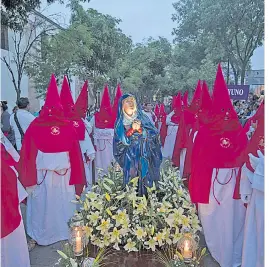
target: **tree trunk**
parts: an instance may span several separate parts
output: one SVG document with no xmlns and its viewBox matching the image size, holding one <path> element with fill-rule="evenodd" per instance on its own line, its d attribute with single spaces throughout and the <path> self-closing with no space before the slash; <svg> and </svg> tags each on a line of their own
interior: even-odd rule
<svg viewBox="0 0 269 267">
<path fill-rule="evenodd" d="M 235 67 L 232 63 L 230 63 L 233 71 L 235 83 L 235 85 L 238 85 L 238 79 L 239 81 L 238 72 Z"/>
<path fill-rule="evenodd" d="M 245 63 L 242 67 L 241 72 L 241 85 L 243 85 L 245 80 L 246 69 L 246 65 Z"/>
</svg>

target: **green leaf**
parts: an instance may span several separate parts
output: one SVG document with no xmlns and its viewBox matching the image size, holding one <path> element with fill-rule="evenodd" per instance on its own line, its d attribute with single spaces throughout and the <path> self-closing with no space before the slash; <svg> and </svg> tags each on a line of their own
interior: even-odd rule
<svg viewBox="0 0 269 267">
<path fill-rule="evenodd" d="M 103 187 L 108 191 L 111 193 L 112 191 L 110 187 L 104 183 L 103 182 Z"/>
<path fill-rule="evenodd" d="M 66 254 L 59 250 L 57 250 L 57 253 L 64 259 L 68 259 L 68 256 Z"/>
</svg>

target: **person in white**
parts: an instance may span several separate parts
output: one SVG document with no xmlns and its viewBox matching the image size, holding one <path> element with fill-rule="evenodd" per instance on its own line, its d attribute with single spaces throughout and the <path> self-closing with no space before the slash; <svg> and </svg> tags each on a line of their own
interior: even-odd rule
<svg viewBox="0 0 269 267">
<path fill-rule="evenodd" d="M 22 137 L 18 127 L 14 117 L 16 113 L 16 115 L 18 119 L 19 124 L 23 132 L 24 135 L 26 131 L 31 123 L 35 118 L 29 111 L 30 107 L 30 104 L 28 98 L 24 97 L 22 97 L 18 100 L 17 104 L 19 109 L 18 108 L 17 112 L 12 114 L 10 118 L 10 124 L 15 134 L 16 146 L 18 151 L 20 151 L 22 146 Z"/>
<path fill-rule="evenodd" d="M 162 154 L 164 159 L 172 159 L 174 149 L 176 138 L 178 128 L 178 124 L 175 123 L 171 121 L 172 116 L 175 114 L 175 111 L 173 111 L 167 116 L 166 121 L 166 123 L 168 127 L 167 130 L 167 135 L 165 139 L 164 147 L 162 149 Z"/>
<path fill-rule="evenodd" d="M 249 160 L 254 172 L 250 170 L 244 165 L 242 172 L 240 186 L 240 190 L 241 198 L 244 203 L 248 204 L 245 223 L 244 238 L 243 248 L 242 267 L 264 267 L 264 156 L 261 151 L 257 150 L 258 157 L 256 157 L 252 154 L 249 154 Z"/>
<path fill-rule="evenodd" d="M 30 267 L 30 262 L 28 249 L 23 220 L 22 218 L 19 226 L 12 232 L 6 236 L 1 239 L 1 267 L 17 267 L 19 266 Z M 1 144 L 3 145 L 2 149 L 9 155 L 6 156 L 11 157 L 16 163 L 20 159 L 18 154 L 12 145 L 7 138 L 3 134 L 1 130 Z M 18 192 L 19 204 L 27 197 L 27 193 L 17 178 L 17 188 Z M 13 170 L 17 177 L 18 174 L 14 166 L 10 166 Z M 18 208 L 21 217 L 20 206 Z M 2 157 L 0 161 L 4 160 Z M 4 151 L 0 151 L 3 153 Z"/>
</svg>

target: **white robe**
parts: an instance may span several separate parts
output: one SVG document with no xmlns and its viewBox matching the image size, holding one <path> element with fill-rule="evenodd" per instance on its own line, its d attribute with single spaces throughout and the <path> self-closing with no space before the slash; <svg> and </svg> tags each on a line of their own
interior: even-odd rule
<svg viewBox="0 0 269 267">
<path fill-rule="evenodd" d="M 166 135 L 164 146 L 162 149 L 162 154 L 164 159 L 172 159 L 174 149 L 176 138 L 178 127 L 178 125 L 173 123 L 170 118 L 174 115 L 174 111 L 173 111 L 167 116 L 166 120 L 166 124 L 168 125 L 167 133 L 167 137 Z"/>
<path fill-rule="evenodd" d="M 31 188 L 31 192 L 28 197 L 27 206 L 27 234 L 40 245 L 49 245 L 69 238 L 69 231 L 67 223 L 74 213 L 76 208 L 76 205 L 70 201 L 75 199 L 75 185 L 69 185 L 70 175 L 71 170 L 68 152 L 54 153 L 44 153 L 39 151 L 36 159 L 37 175 L 38 185 Z M 58 175 L 55 171 L 59 173 Z"/>
<path fill-rule="evenodd" d="M 82 156 L 84 163 L 85 172 L 87 183 L 87 188 L 89 188 L 90 189 L 92 185 L 92 162 L 95 158 L 95 150 L 88 132 L 86 129 L 85 136 L 85 139 L 80 141 L 79 140 Z M 85 152 L 91 161 L 88 163 L 86 163 L 85 156 Z M 87 128 L 88 122 L 85 122 L 87 121 L 83 119 L 84 123 L 87 130 Z"/>
<path fill-rule="evenodd" d="M 26 267 L 30 267 L 30 263 L 29 254 L 25 232 L 23 221 L 23 219 L 21 219 L 20 225 L 11 233 L 5 237 L 1 239 L 1 267 L 16 267 L 21 266 Z M 13 157 L 15 161 L 19 161 L 19 156 L 17 152 L 7 138 L 1 136 L 1 142 L 5 147 L 9 154 Z M 27 197 L 27 193 L 21 184 L 19 180 L 17 180 L 18 191 L 19 203 L 20 203 Z M 12 167 L 16 174 L 17 175 L 16 170 Z M 19 211 L 21 215 L 20 207 L 19 205 Z"/>
<path fill-rule="evenodd" d="M 95 178 L 97 182 L 98 178 L 104 176 L 102 175 L 108 172 L 108 167 L 110 167 L 112 162 L 114 162 L 113 147 L 113 145 L 114 129 L 100 129 L 95 127 L 95 118 L 93 115 L 93 117 L 88 125 L 88 129 L 87 127 L 89 133 L 93 132 L 94 142 L 96 148 L 95 167 L 96 172 Z"/>
<path fill-rule="evenodd" d="M 219 263 L 221 267 L 236 267 L 241 266 L 243 238 L 243 233 L 246 209 L 241 200 L 234 200 L 233 197 L 236 180 L 236 176 L 238 172 L 238 168 L 235 168 L 232 175 L 232 169 L 228 168 L 229 169 L 219 169 L 218 180 L 222 184 L 227 182 L 231 178 L 230 182 L 226 185 L 222 185 L 215 181 L 216 169 L 213 170 L 212 177 L 212 181 L 209 200 L 209 204 L 198 204 L 198 213 L 203 229 L 207 246 L 213 258 Z M 220 206 L 217 202 L 216 198 L 220 202 Z M 212 188 L 214 183 L 214 189 Z"/>
<path fill-rule="evenodd" d="M 242 171 L 240 187 L 240 192 L 243 202 L 245 202 L 245 196 L 250 197 L 250 201 L 246 201 L 248 202 L 246 216 L 244 234 L 243 255 L 242 260 L 242 267 L 264 267 L 264 159 L 259 159 L 259 165 L 255 168 L 255 172 L 253 173 L 244 165 Z"/>
</svg>

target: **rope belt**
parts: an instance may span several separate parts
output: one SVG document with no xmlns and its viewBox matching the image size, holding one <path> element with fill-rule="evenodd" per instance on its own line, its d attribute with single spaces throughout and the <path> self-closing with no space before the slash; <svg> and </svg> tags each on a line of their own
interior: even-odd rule
<svg viewBox="0 0 269 267">
<path fill-rule="evenodd" d="M 215 177 L 213 183 L 213 195 L 215 199 L 219 206 L 220 204 L 220 203 L 216 197 L 215 194 L 215 183 L 216 181 L 221 185 L 223 186 L 228 184 L 231 180 L 233 176 L 233 174 L 236 174 L 236 170 L 234 169 L 232 169 L 231 175 L 227 182 L 221 183 L 218 179 L 219 169 L 216 169 L 216 172 Z"/>
<path fill-rule="evenodd" d="M 53 172 L 60 176 L 65 176 L 67 173 L 68 169 L 67 168 L 63 174 L 62 174 L 56 171 Z M 38 186 L 42 184 L 44 181 L 47 175 L 48 169 L 47 171 L 46 169 L 45 174 L 43 177 L 42 181 L 39 183 L 37 183 Z M 42 169 L 42 173 L 43 175 L 43 171 Z"/>
</svg>

